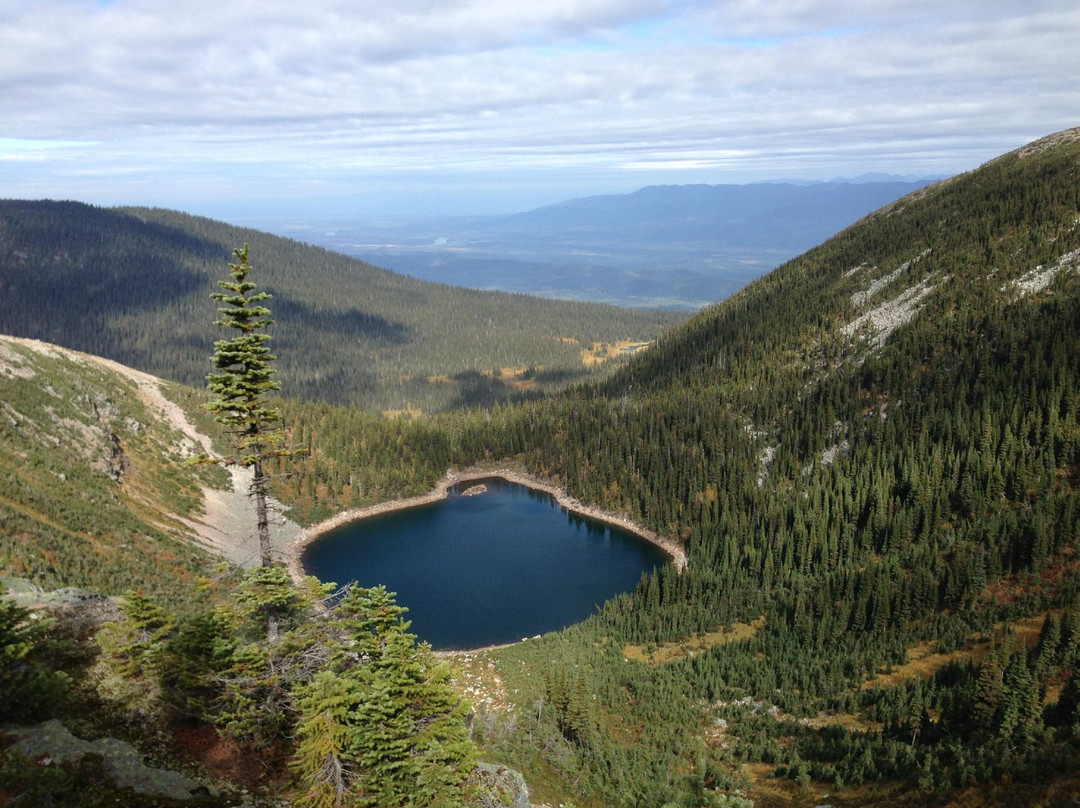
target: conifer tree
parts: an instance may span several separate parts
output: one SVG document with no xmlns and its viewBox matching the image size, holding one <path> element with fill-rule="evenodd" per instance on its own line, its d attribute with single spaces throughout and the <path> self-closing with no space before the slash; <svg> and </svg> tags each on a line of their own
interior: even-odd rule
<svg viewBox="0 0 1080 808">
<path fill-rule="evenodd" d="M 289 734 L 295 721 L 296 689 L 304 687 L 329 660 L 331 639 L 325 635 L 326 621 L 310 619 L 316 603 L 329 594 L 329 587 L 310 577 L 296 585 L 283 565 L 241 571 L 241 578 L 228 601 L 216 607 L 214 617 L 219 636 L 212 642 L 217 659 L 213 675 L 216 694 L 205 716 L 235 739 L 255 746 L 270 744 L 275 739 Z M 278 636 L 263 638 L 260 618 L 272 615 Z"/>
<path fill-rule="evenodd" d="M 343 808 L 350 784 L 350 774 L 344 761 L 349 731 L 348 714 L 356 699 L 355 681 L 326 670 L 319 673 L 301 689 L 298 700 L 300 715 L 296 731 L 297 747 L 290 766 L 299 777 L 301 789 L 300 804 L 312 808 Z"/>
<path fill-rule="evenodd" d="M 70 684 L 66 675 L 52 670 L 35 658 L 43 627 L 30 619 L 30 612 L 4 597 L 4 588 L 0 582 L 0 721 L 29 718 L 42 707 L 56 702 Z"/>
<path fill-rule="evenodd" d="M 335 661 L 300 690 L 297 752 L 292 764 L 302 789 L 301 804 L 321 808 L 346 806 L 431 806 L 460 804 L 475 750 L 467 734 L 464 717 L 469 705 L 458 698 L 449 686 L 449 668 L 437 661 L 427 645 L 418 645 L 391 594 L 382 586 L 372 589 L 352 588 L 330 618 L 344 633 L 345 643 L 334 650 Z"/>
<path fill-rule="evenodd" d="M 248 277 L 252 269 L 248 259 L 248 244 L 232 253 L 238 262 L 229 264 L 232 280 L 217 282 L 223 291 L 210 294 L 222 305 L 218 310 L 222 317 L 213 324 L 237 331 L 234 337 L 216 341 L 212 362 L 216 372 L 208 375 L 208 388 L 216 397 L 206 406 L 235 436 L 236 455 L 225 462 L 253 469 L 251 492 L 255 498 L 261 566 L 268 567 L 272 564 L 267 503 L 267 477 L 263 468 L 266 461 L 281 454 L 277 449 L 283 438 L 283 431 L 277 426 L 281 421 L 280 410 L 266 405 L 265 398 L 269 392 L 280 389 L 280 382 L 273 380 L 274 370 L 270 364 L 276 359 L 266 344 L 271 337 L 264 330 L 273 323 L 270 310 L 261 304 L 272 296 L 265 292 L 253 293 L 257 285 Z"/>
<path fill-rule="evenodd" d="M 128 677 L 135 677 L 142 671 L 153 668 L 157 658 L 166 646 L 165 641 L 175 627 L 175 619 L 152 598 L 139 591 L 128 591 L 120 605 L 123 620 L 109 624 L 98 634 L 98 641 L 104 650 L 114 658 L 117 671 Z"/>
</svg>

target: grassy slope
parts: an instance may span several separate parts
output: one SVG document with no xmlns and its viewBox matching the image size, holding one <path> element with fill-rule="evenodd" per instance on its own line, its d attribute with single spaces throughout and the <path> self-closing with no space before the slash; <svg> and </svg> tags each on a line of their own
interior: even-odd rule
<svg viewBox="0 0 1080 808">
<path fill-rule="evenodd" d="M 139 396 L 136 383 L 84 356 L 0 337 L 0 520 L 0 573 L 27 578 L 46 589 L 69 585 L 112 596 L 130 589 L 143 589 L 176 606 L 190 600 L 199 575 L 213 559 L 192 543 L 190 533 L 176 517 L 199 515 L 202 505 L 201 482 L 224 487 L 225 473 L 215 467 L 193 468 L 182 463 L 195 447 Z"/>
</svg>

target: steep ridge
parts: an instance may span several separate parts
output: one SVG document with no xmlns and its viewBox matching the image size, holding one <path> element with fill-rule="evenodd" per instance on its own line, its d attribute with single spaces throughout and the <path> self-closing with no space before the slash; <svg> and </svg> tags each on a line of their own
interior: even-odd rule
<svg viewBox="0 0 1080 808">
<path fill-rule="evenodd" d="M 212 421 L 198 413 L 197 393 L 107 360 L 31 340 L 0 336 L 0 544 L 4 574 L 25 577 L 45 588 L 73 586 L 109 595 L 140 587 L 169 601 L 187 599 L 196 579 L 216 557 L 243 564 L 257 563 L 258 549 L 254 531 L 254 509 L 246 494 L 248 482 L 242 469 L 228 474 L 215 467 L 185 465 L 196 452 L 212 451 L 211 438 L 203 431 Z M 297 526 L 279 517 L 274 531 L 279 549 L 293 537 Z"/>
<path fill-rule="evenodd" d="M 765 358 L 795 352 L 802 361 L 791 363 L 784 371 L 801 372 L 804 383 L 814 377 L 806 363 L 814 352 L 837 347 L 827 343 L 841 336 L 848 343 L 859 332 L 858 344 L 879 347 L 893 328 L 882 329 L 889 307 L 902 307 L 889 320 L 897 325 L 918 310 L 943 312 L 990 276 L 996 279 L 998 297 L 1022 277 L 1063 261 L 1080 246 L 1077 194 L 1080 129 L 1072 129 L 1049 137 L 994 160 L 979 169 L 921 189 L 876 212 L 716 306 L 703 311 L 686 326 L 662 341 L 661 348 L 635 362 L 606 388 L 613 393 L 631 388 L 657 389 L 701 375 L 730 387 L 753 365 L 761 365 Z M 912 297 L 924 298 L 935 288 L 934 294 L 917 306 Z M 863 351 L 852 350 L 848 357 L 857 358 Z"/>
</svg>

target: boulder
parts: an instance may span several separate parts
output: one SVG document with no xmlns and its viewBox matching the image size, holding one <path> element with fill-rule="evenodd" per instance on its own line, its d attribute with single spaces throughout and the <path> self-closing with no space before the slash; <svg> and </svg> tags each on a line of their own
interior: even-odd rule
<svg viewBox="0 0 1080 808">
<path fill-rule="evenodd" d="M 105 737 L 92 742 L 83 740 L 73 735 L 59 720 L 54 719 L 32 727 L 4 727 L 4 733 L 15 740 L 11 748 L 38 761 L 42 765 L 76 763 L 88 754 L 100 756 L 104 762 L 105 770 L 118 788 L 130 788 L 138 794 L 175 800 L 188 800 L 208 795 L 208 789 L 201 783 L 175 772 L 145 766 L 141 756 L 131 744 L 113 738 Z"/>
<path fill-rule="evenodd" d="M 531 808 L 528 788 L 521 773 L 517 771 L 501 765 L 488 763 L 478 763 L 471 776 L 472 781 L 485 790 L 489 796 L 480 804 L 487 808 Z"/>
</svg>

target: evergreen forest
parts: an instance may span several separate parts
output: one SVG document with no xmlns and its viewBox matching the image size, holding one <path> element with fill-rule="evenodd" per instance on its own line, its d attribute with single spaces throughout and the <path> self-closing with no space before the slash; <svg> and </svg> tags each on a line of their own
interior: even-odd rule
<svg viewBox="0 0 1080 808">
<path fill-rule="evenodd" d="M 173 211 L 142 208 L 109 209 L 69 202 L 0 200 L 0 333 L 33 338 L 112 359 L 158 376 L 202 388 L 214 335 L 206 304 L 222 268 L 238 246 L 248 243 L 262 290 L 273 296 L 274 337 L 285 397 L 344 402 L 374 412 L 422 413 L 538 395 L 604 373 L 624 359 L 619 344 L 647 344 L 686 315 L 463 289 L 411 279 L 336 253 L 287 239 Z"/>
<path fill-rule="evenodd" d="M 690 561 L 683 572 L 664 566 L 579 626 L 482 655 L 505 687 L 507 706 L 471 705 L 467 740 L 442 719 L 459 709 L 442 688 L 448 675 L 408 633 L 397 606 L 378 590 L 339 593 L 343 609 L 315 582 L 291 584 L 271 572 L 209 575 L 201 585 L 215 604 L 162 593 L 147 604 L 131 594 L 110 652 L 121 667 L 148 649 L 155 662 L 134 666 L 194 717 L 217 717 L 222 732 L 291 754 L 298 787 L 314 805 L 334 788 L 303 760 L 344 760 L 359 804 L 489 804 L 461 773 L 478 757 L 522 771 L 536 802 L 579 806 L 964 805 L 1071 805 L 1080 795 L 1080 335 L 1080 129 L 1044 139 L 889 205 L 658 338 L 614 372 L 527 397 L 500 397 L 412 419 L 388 419 L 330 387 L 283 387 L 280 408 L 292 454 L 273 461 L 271 491 L 306 525 L 344 509 L 429 491 L 448 468 L 508 468 L 524 472 L 684 544 Z M 304 671 L 284 689 L 265 675 L 287 671 L 254 630 L 253 614 L 278 603 Z M 409 748 L 410 782 L 432 784 L 426 797 L 374 793 L 363 772 L 389 748 Z M 409 738 L 439 727 L 415 745 L 362 728 L 377 688 L 408 694 L 425 716 L 394 713 Z M 274 299 L 281 378 L 288 380 L 291 310 Z M 70 586 L 94 583 L 58 550 L 51 579 Z M 0 683 L 44 693 L 55 681 Z M 14 464 L 4 502 L 19 501 Z M 359 736 L 383 744 L 367 759 Z M 314 618 L 316 601 L 329 603 L 331 618 Z M 39 576 L 30 552 L 18 573 Z M 352 733 L 347 755 L 331 751 Z"/>
<path fill-rule="evenodd" d="M 313 517 L 360 500 L 424 491 L 447 466 L 508 462 L 685 543 L 691 560 L 685 574 L 664 568 L 580 627 L 500 653 L 505 671 L 530 670 L 521 710 L 541 716 L 526 754 L 494 718 L 488 743 L 509 745 L 582 787 L 597 804 L 710 803 L 692 793 L 752 794 L 762 767 L 801 784 L 828 783 L 835 795 L 871 783 L 899 783 L 921 794 L 938 794 L 1012 778 L 1037 784 L 1077 765 L 1080 503 L 1077 499 L 1080 315 L 1080 145 L 1075 132 L 1042 142 L 892 204 L 698 316 L 610 378 L 545 400 L 449 414 L 420 424 L 392 425 L 313 402 L 291 404 L 288 415 L 297 443 L 310 451 L 279 484 L 282 496 Z M 736 625 L 755 626 L 749 637 L 729 630 Z"/>
</svg>

